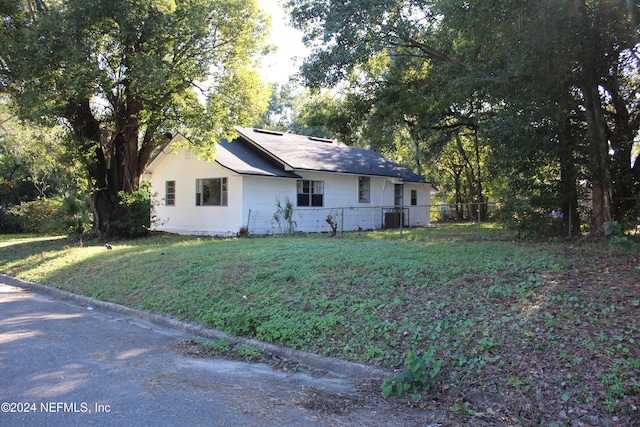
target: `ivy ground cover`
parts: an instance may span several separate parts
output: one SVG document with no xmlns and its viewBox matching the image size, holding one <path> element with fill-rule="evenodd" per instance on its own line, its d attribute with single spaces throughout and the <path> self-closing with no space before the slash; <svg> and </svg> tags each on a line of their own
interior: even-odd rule
<svg viewBox="0 0 640 427">
<path fill-rule="evenodd" d="M 611 254 L 606 242 L 565 241 L 525 242 L 510 240 L 508 235 L 487 225 L 480 231 L 475 226 L 451 225 L 433 228 L 355 233 L 337 237 L 322 235 L 229 239 L 197 238 L 162 234 L 139 240 L 111 242 L 113 250 L 106 250 L 103 242 L 79 242 L 75 239 L 0 235 L 0 272 L 100 299 L 201 324 L 227 332 L 319 354 L 370 364 L 389 370 L 401 369 L 406 354 L 413 351 L 422 354 L 433 346 L 435 359 L 442 361 L 435 392 L 405 397 L 413 405 L 435 405 L 461 422 L 556 424 L 618 422 L 622 425 L 638 416 L 640 389 L 640 324 L 640 271 L 636 252 Z"/>
</svg>

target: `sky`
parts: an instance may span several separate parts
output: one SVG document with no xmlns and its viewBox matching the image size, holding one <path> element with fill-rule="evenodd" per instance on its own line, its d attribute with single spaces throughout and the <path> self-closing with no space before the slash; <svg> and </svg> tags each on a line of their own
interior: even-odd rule
<svg viewBox="0 0 640 427">
<path fill-rule="evenodd" d="M 291 75 L 297 73 L 299 61 L 296 64 L 295 57 L 305 57 L 308 51 L 302 42 L 302 33 L 288 25 L 289 18 L 282 9 L 279 0 L 258 0 L 259 7 L 272 16 L 271 34 L 267 42 L 277 46 L 277 51 L 269 57 L 263 59 L 263 66 L 261 69 L 262 76 L 266 81 L 280 83 L 286 83 Z"/>
</svg>

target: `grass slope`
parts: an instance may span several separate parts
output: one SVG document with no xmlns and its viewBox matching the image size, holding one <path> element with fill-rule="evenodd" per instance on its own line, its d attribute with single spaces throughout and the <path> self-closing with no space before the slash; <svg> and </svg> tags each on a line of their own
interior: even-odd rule
<svg viewBox="0 0 640 427">
<path fill-rule="evenodd" d="M 507 241 L 498 229 L 484 228 L 479 239 L 477 226 L 458 225 L 434 228 L 348 234 L 340 238 L 317 236 L 240 239 L 216 239 L 161 235 L 139 240 L 114 242 L 110 252 L 97 242 L 83 245 L 68 239 L 0 235 L 0 272 L 28 280 L 43 283 L 95 298 L 196 322 L 231 333 L 322 354 L 389 368 L 401 368 L 406 353 L 412 349 L 422 354 L 430 345 L 436 348 L 435 358 L 443 361 L 439 384 L 439 405 L 462 422 L 547 423 L 627 423 L 639 416 L 640 376 L 639 274 L 636 253 L 610 255 L 606 243 L 523 243 Z M 429 399 L 425 396 L 415 396 L 414 403 Z"/>
</svg>

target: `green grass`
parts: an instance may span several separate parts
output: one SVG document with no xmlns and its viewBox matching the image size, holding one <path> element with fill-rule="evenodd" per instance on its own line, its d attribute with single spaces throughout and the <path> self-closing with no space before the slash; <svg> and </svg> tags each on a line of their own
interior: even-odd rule
<svg viewBox="0 0 640 427">
<path fill-rule="evenodd" d="M 160 235 L 138 240 L 114 242 L 110 251 L 96 241 L 81 245 L 69 239 L 20 236 L 0 236 L 0 272 L 31 281 L 48 284 L 84 295 L 174 317 L 240 335 L 316 353 L 391 368 L 400 367 L 409 350 L 421 352 L 434 345 L 437 358 L 444 360 L 442 384 L 493 391 L 524 393 L 570 405 L 591 405 L 595 400 L 601 409 L 616 413 L 627 399 L 640 393 L 638 369 L 638 295 L 632 289 L 640 280 L 632 254 L 610 258 L 606 243 L 575 244 L 558 242 L 526 243 L 510 241 L 504 231 L 489 225 L 451 225 L 434 228 L 347 234 L 340 238 L 318 235 L 240 239 L 218 239 Z"/>
</svg>

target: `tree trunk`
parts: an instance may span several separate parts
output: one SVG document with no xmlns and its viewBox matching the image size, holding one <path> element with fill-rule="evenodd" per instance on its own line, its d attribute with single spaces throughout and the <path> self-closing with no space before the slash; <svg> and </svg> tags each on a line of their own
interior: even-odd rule
<svg viewBox="0 0 640 427">
<path fill-rule="evenodd" d="M 631 160 L 634 141 L 640 122 L 637 118 L 633 118 L 623 97 L 617 75 L 613 73 L 605 82 L 605 87 L 611 98 L 611 103 L 614 107 L 610 113 L 613 117 L 613 129 L 610 135 L 612 152 L 611 165 L 613 200 L 613 217 L 618 221 L 622 221 L 626 213 L 635 208 L 636 183 Z"/>
<path fill-rule="evenodd" d="M 577 170 L 575 165 L 574 148 L 572 141 L 570 129 L 571 127 L 570 119 L 567 117 L 561 121 L 562 125 L 560 136 L 559 158 L 560 168 L 560 186 L 561 208 L 564 215 L 563 218 L 564 223 L 572 236 L 577 236 L 580 232 L 580 220 L 578 212 Z"/>
<path fill-rule="evenodd" d="M 93 216 L 93 227 L 92 234 L 98 236 L 110 233 L 113 229 L 113 222 L 123 218 L 124 212 L 120 205 L 119 191 L 131 193 L 139 188 L 140 176 L 144 171 L 153 149 L 153 141 L 148 137 L 145 141 L 144 150 L 140 150 L 144 155 L 139 157 L 139 139 L 140 125 L 135 115 L 141 110 L 139 104 L 133 103 L 127 109 L 112 140 L 105 140 L 102 136 L 99 123 L 91 111 L 88 99 L 69 103 L 67 110 L 67 115 L 74 133 L 74 140 L 83 142 L 80 149 L 87 153 L 94 152 L 93 156 L 89 157 L 86 164 L 90 179 L 93 184 L 93 190 L 90 196 L 90 205 Z"/>
<path fill-rule="evenodd" d="M 104 189 L 105 190 L 96 189 L 90 196 L 90 205 L 93 215 L 93 225 L 92 234 L 99 236 L 109 234 L 111 227 L 111 223 L 115 215 L 117 204 L 112 201 L 110 196 L 108 190 Z"/>
<path fill-rule="evenodd" d="M 609 156 L 609 147 L 604 116 L 601 105 L 598 89 L 598 85 L 588 82 L 582 86 L 586 119 L 590 160 L 589 165 L 592 188 L 592 235 L 598 237 L 604 236 L 604 224 L 613 220 L 611 188 L 611 178 Z"/>
</svg>

